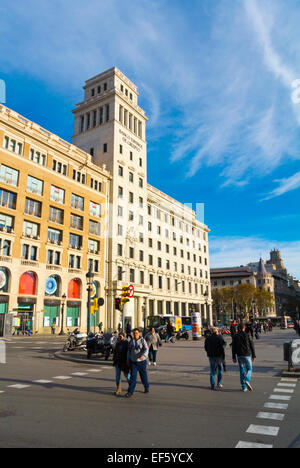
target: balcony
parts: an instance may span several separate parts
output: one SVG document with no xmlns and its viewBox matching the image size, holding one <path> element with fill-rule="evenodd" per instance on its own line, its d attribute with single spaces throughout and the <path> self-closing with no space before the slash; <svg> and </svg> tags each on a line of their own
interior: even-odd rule
<svg viewBox="0 0 300 468">
<path fill-rule="evenodd" d="M 35 267 L 39 267 L 39 265 L 38 261 L 27 260 L 25 259 L 21 259 L 21 264 L 25 266 Z"/>
<path fill-rule="evenodd" d="M 73 274 L 82 274 L 82 270 L 80 269 L 73 268 L 69 268 L 68 271 L 68 273 Z"/>
<path fill-rule="evenodd" d="M 12 263 L 12 258 L 9 256 L 2 255 L 4 256 L 0 256 L 0 262 Z"/>
<path fill-rule="evenodd" d="M 46 265 L 46 270 L 57 271 L 62 271 L 62 267 L 58 265 L 52 265 L 48 264 L 50 265 Z"/>
</svg>

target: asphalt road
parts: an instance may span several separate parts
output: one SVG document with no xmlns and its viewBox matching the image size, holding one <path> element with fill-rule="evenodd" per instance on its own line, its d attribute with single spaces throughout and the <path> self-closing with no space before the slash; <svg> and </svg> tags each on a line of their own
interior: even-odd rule
<svg viewBox="0 0 300 468">
<path fill-rule="evenodd" d="M 7 354 L 7 364 L 0 364 L 0 448 L 28 447 L 32 448 L 47 447 L 165 448 L 232 448 L 250 443 L 279 448 L 300 448 L 300 383 L 282 380 L 281 371 L 286 365 L 283 361 L 283 342 L 296 337 L 294 331 L 277 330 L 255 343 L 258 358 L 255 364 L 253 379 L 254 393 L 241 393 L 238 370 L 231 360 L 230 350 L 227 359 L 228 371 L 224 377 L 224 390 L 212 392 L 209 387 L 208 363 L 203 347 L 204 342 L 182 342 L 164 345 L 159 352 L 159 367 L 149 368 L 150 394 L 143 395 L 143 387 L 139 384 L 134 398 L 129 400 L 114 396 L 114 368 L 93 361 L 90 365 L 62 361 L 54 358 L 54 352 L 62 348 L 62 339 L 57 337 L 15 337 L 6 342 Z"/>
</svg>

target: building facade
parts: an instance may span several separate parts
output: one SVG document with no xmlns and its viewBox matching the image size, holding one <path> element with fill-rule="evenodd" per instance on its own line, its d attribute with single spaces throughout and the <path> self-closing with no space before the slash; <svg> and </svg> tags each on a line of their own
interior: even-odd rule
<svg viewBox="0 0 300 468">
<path fill-rule="evenodd" d="M 146 126 L 147 118 L 144 111 L 138 106 L 138 91 L 135 85 L 115 67 L 87 81 L 84 87 L 84 101 L 78 104 L 73 112 L 75 117 L 73 143 L 90 154 L 95 165 L 105 163 L 111 174 L 108 249 L 106 275 L 106 297 L 107 313 L 110 317 L 110 327 L 115 329 L 122 320 L 121 314 L 114 306 L 115 298 L 121 296 L 122 287 L 131 284 L 135 285 L 135 296 L 125 307 L 125 321 L 130 321 L 135 326 L 142 326 L 147 315 L 170 314 L 189 315 L 192 310 L 202 312 L 203 320 L 212 321 L 211 294 L 209 271 L 208 227 L 197 220 L 195 211 L 175 200 L 147 183 L 147 153 Z"/>
<path fill-rule="evenodd" d="M 273 295 L 274 307 L 267 311 L 269 317 L 279 317 L 290 314 L 295 315 L 300 311 L 299 281 L 287 272 L 279 250 L 275 249 L 270 252 L 270 259 L 265 263 L 261 258 L 259 262 L 250 263 L 245 266 L 225 268 L 217 268 L 210 270 L 212 289 L 228 288 L 232 288 L 242 284 L 250 284 L 257 288 L 264 288 Z M 215 309 L 213 314 L 218 315 Z"/>
<path fill-rule="evenodd" d="M 64 307 L 64 327 L 86 327 L 87 315 L 87 299 L 86 274 L 90 266 L 94 273 L 94 283 L 92 287 L 92 295 L 99 296 L 104 295 L 105 283 L 106 229 L 105 225 L 109 185 L 109 174 L 105 167 L 93 164 L 90 155 L 4 106 L 0 107 L 0 315 L 11 313 L 14 327 L 30 324 L 31 328 L 41 333 L 48 333 L 53 322 L 61 327 L 61 312 Z M 106 321 L 104 309 L 92 318 L 92 324 Z"/>
</svg>

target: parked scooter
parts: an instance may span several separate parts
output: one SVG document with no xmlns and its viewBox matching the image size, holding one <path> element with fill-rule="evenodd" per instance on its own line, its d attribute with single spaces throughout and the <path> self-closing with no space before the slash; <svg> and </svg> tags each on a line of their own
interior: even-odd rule
<svg viewBox="0 0 300 468">
<path fill-rule="evenodd" d="M 70 333 L 68 328 L 69 335 L 67 340 L 63 348 L 63 352 L 78 350 L 83 349 L 81 350 L 86 350 L 86 345 L 87 335 L 86 333 L 82 333 L 77 329 Z"/>
<path fill-rule="evenodd" d="M 88 336 L 86 345 L 87 351 L 87 358 L 90 359 L 93 354 L 102 354 L 104 355 L 106 350 L 104 342 L 104 337 L 103 333 L 99 334 L 90 333 Z"/>
<path fill-rule="evenodd" d="M 105 354 L 105 360 L 108 360 L 111 354 L 113 354 L 116 344 L 118 336 L 118 335 L 116 332 L 112 334 L 111 333 L 107 333 L 104 338 Z"/>
<path fill-rule="evenodd" d="M 189 340 L 189 335 L 188 331 L 185 330 L 187 329 L 180 329 L 177 334 L 176 337 L 177 341 L 178 340 L 182 339 Z"/>
</svg>

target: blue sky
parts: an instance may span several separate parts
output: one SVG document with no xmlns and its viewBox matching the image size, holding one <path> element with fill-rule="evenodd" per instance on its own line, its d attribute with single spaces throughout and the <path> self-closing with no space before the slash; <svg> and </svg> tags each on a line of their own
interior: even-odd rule
<svg viewBox="0 0 300 468">
<path fill-rule="evenodd" d="M 133 0 L 91 0 L 84 2 L 77 0 L 28 0 L 24 2 L 16 0 L 0 4 L 0 78 L 6 81 L 8 106 L 68 140 L 72 138 L 73 122 L 71 110 L 82 98 L 82 86 L 85 80 L 115 65 L 123 71 L 140 89 L 140 106 L 145 109 L 150 120 L 147 128 L 149 182 L 184 203 L 206 203 L 205 221 L 211 229 L 211 266 L 241 265 L 257 259 L 261 255 L 267 260 L 270 248 L 280 248 L 289 271 L 300 279 L 300 196 L 300 81 L 300 2 L 296 0 Z"/>
</svg>

